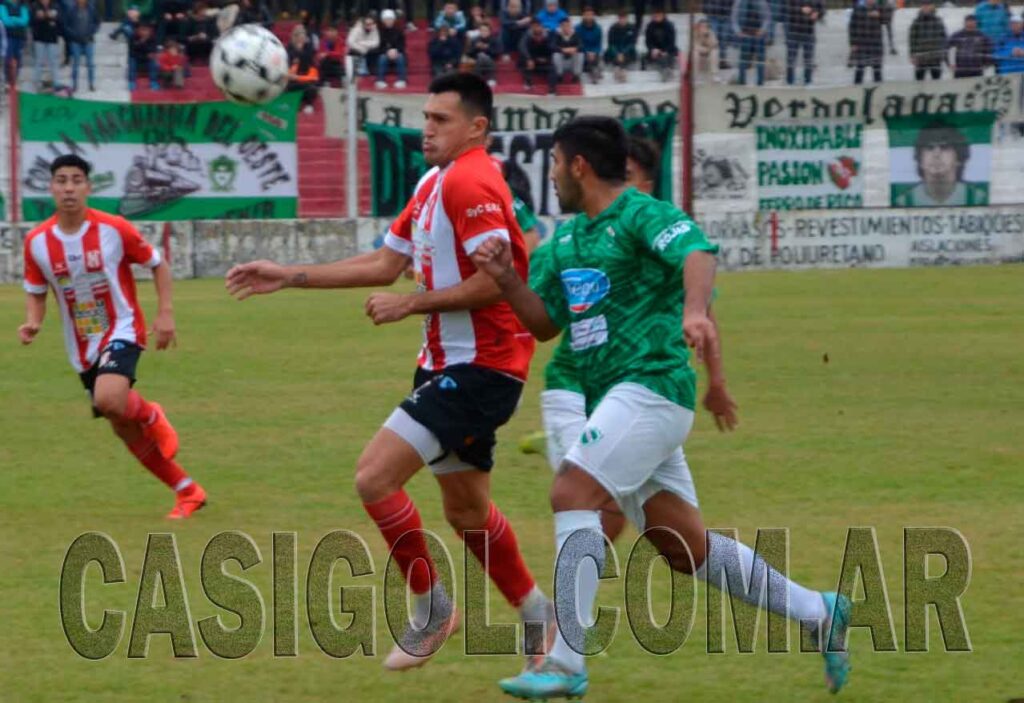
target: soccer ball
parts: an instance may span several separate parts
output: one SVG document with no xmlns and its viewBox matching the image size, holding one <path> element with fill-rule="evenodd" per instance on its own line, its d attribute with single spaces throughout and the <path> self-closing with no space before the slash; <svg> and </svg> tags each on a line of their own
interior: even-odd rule
<svg viewBox="0 0 1024 703">
<path fill-rule="evenodd" d="M 210 65 L 213 81 L 228 99 L 236 103 L 252 105 L 268 103 L 282 93 L 288 82 L 288 56 L 285 47 L 275 35 L 258 24 L 247 24 L 234 27 L 218 39 L 212 50 Z"/>
</svg>

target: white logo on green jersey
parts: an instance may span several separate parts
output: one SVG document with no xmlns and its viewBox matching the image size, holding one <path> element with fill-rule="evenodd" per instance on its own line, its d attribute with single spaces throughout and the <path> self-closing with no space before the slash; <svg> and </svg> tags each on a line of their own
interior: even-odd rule
<svg viewBox="0 0 1024 703">
<path fill-rule="evenodd" d="M 576 352 L 605 344 L 608 339 L 608 326 L 606 316 L 598 315 L 594 317 L 574 322 L 570 325 L 571 349 Z"/>
<path fill-rule="evenodd" d="M 682 221 L 674 224 L 664 230 L 655 237 L 653 244 L 653 249 L 659 252 L 663 252 L 676 238 L 689 232 L 693 228 L 690 222 Z"/>
</svg>

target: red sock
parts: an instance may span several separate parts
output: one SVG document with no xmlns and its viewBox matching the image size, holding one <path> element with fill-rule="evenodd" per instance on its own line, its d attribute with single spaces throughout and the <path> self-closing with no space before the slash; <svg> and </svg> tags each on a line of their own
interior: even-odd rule
<svg viewBox="0 0 1024 703">
<path fill-rule="evenodd" d="M 377 502 L 370 504 L 363 503 L 365 510 L 376 523 L 388 546 L 413 592 L 417 594 L 427 593 L 436 579 L 435 568 L 422 533 L 422 521 L 417 509 L 405 491 L 401 489 L 393 494 Z"/>
<path fill-rule="evenodd" d="M 132 454 L 153 474 L 173 490 L 181 490 L 192 484 L 184 469 L 174 461 L 164 458 L 158 450 L 154 441 L 147 438 L 143 438 L 128 447 Z"/>
<path fill-rule="evenodd" d="M 135 390 L 130 390 L 124 415 L 125 419 L 138 422 L 143 425 L 151 424 L 155 418 L 155 410 L 152 405 L 148 402 Z"/>
<path fill-rule="evenodd" d="M 510 604 L 517 608 L 535 586 L 535 580 L 525 563 L 519 550 L 515 533 L 505 517 L 492 502 L 485 527 L 486 535 L 476 530 L 467 535 L 460 535 L 480 562 L 485 565 L 489 576 Z"/>
</svg>

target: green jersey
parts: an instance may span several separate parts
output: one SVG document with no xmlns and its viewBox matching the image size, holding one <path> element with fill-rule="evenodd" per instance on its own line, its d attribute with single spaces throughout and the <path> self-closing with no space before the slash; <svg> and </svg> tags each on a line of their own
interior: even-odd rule
<svg viewBox="0 0 1024 703">
<path fill-rule="evenodd" d="M 579 381 L 569 335 L 562 334 L 554 352 L 545 368 L 545 390 L 567 390 L 582 394 L 583 390 Z M 572 233 L 568 222 L 560 226 L 553 236 L 538 247 L 533 253 L 530 260 L 531 284 L 535 279 L 535 271 L 544 266 L 550 265 L 548 255 L 546 251 L 558 237 Z"/>
<path fill-rule="evenodd" d="M 543 300 L 550 318 L 566 331 L 552 361 L 558 365 L 546 375 L 550 386 L 583 391 L 588 415 L 612 386 L 623 382 L 637 383 L 690 410 L 695 407 L 695 373 L 688 363 L 688 352 L 682 334 L 682 271 L 686 257 L 695 250 L 718 252 L 694 222 L 678 208 L 630 188 L 594 219 L 580 214 L 562 226 L 547 245 L 538 249 L 531 263 L 530 285 Z"/>
<path fill-rule="evenodd" d="M 515 217 L 521 229 L 524 233 L 536 226 L 537 220 L 535 213 L 530 209 L 524 201 L 513 193 L 512 198 L 513 209 Z"/>
</svg>

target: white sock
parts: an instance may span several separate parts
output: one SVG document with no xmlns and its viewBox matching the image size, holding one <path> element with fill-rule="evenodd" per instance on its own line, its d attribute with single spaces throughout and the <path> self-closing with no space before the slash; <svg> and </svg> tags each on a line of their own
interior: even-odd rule
<svg viewBox="0 0 1024 703">
<path fill-rule="evenodd" d="M 434 584 L 430 590 L 421 594 L 412 594 L 413 603 L 411 611 L 413 626 L 417 629 L 423 629 L 429 622 L 432 610 L 432 597 L 433 599 L 433 608 L 437 608 L 440 614 L 451 607 L 442 583 L 439 581 Z"/>
<path fill-rule="evenodd" d="M 786 577 L 767 563 L 758 555 L 755 562 L 755 553 L 749 546 L 718 533 L 708 531 L 708 551 L 705 561 L 696 572 L 697 577 L 724 591 L 724 584 L 728 578 L 729 593 L 757 607 L 765 607 L 772 612 L 800 621 L 811 620 L 823 622 L 827 614 L 821 593 L 807 588 Z M 765 574 L 771 584 L 765 597 Z M 746 586 L 749 582 L 750 588 L 748 594 Z"/>
<path fill-rule="evenodd" d="M 583 648 L 583 628 L 593 623 L 593 606 L 598 586 L 600 569 L 603 565 L 605 546 L 601 525 L 599 511 L 576 510 L 555 512 L 556 556 L 560 554 L 565 567 L 579 563 L 575 583 L 562 581 L 556 572 L 555 602 L 557 610 L 563 614 L 554 645 L 549 656 L 569 671 L 580 672 L 585 669 L 584 656 L 572 648 L 563 636 L 563 630 L 579 649 Z M 584 533 L 569 544 L 568 551 L 563 552 L 569 537 L 578 532 Z M 566 618 L 565 613 L 570 613 L 574 602 L 576 611 Z M 596 557 L 597 565 L 591 557 Z"/>
<path fill-rule="evenodd" d="M 186 477 L 180 481 L 174 486 L 174 491 L 178 492 L 182 491 L 192 485 L 193 481 L 190 477 Z"/>
</svg>

